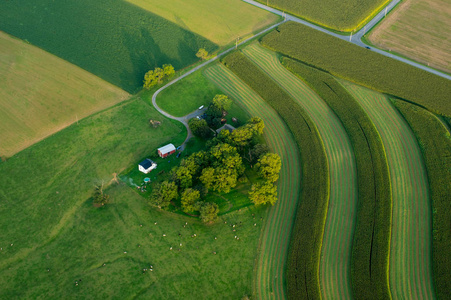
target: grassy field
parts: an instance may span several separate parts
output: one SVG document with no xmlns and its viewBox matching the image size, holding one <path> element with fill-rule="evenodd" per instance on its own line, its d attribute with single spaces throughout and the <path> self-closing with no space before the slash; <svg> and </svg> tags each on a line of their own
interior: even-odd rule
<svg viewBox="0 0 451 300">
<path fill-rule="evenodd" d="M 388 284 L 388 262 L 391 231 L 391 210 L 392 204 L 390 178 L 385 151 L 380 135 L 371 120 L 362 108 L 336 79 L 328 74 L 288 58 L 283 58 L 283 65 L 308 84 L 333 110 L 342 123 L 351 141 L 354 150 L 357 172 L 358 194 L 356 212 L 356 223 L 352 245 L 351 268 L 352 294 L 355 299 L 390 299 L 390 292 Z M 298 288 L 301 290 L 303 285 L 301 280 Z"/>
<path fill-rule="evenodd" d="M 80 67 L 129 92 L 136 92 L 142 85 L 144 74 L 149 70 L 166 63 L 171 63 L 177 71 L 199 60 L 195 55 L 199 48 L 206 48 L 209 52 L 219 48 L 216 44 L 169 21 L 123 0 L 89 1 L 91 0 L 65 1 L 43 0 L 38 2 L 30 0 L 20 0 L 16 1 L 2 1 L 0 15 L 0 28 L 4 31 L 27 41 Z"/>
<path fill-rule="evenodd" d="M 352 31 L 362 26 L 378 13 L 378 11 L 390 1 L 386 0 L 347 0 L 343 1 L 337 0 L 331 0 L 321 1 L 320 6 L 317 1 L 311 0 L 297 1 L 299 0 L 256 0 L 259 2 L 288 12 L 314 23 L 339 31 Z"/>
<path fill-rule="evenodd" d="M 279 199 L 275 206 L 271 208 L 266 217 L 265 223 L 259 246 L 259 253 L 255 268 L 253 292 L 258 299 L 267 298 L 283 298 L 285 294 L 284 287 L 284 274 L 288 244 L 300 189 L 300 175 L 299 152 L 289 130 L 274 110 L 257 94 L 231 72 L 221 65 L 216 65 L 205 70 L 205 74 L 231 97 L 245 107 L 253 115 L 261 117 L 265 123 L 265 137 L 270 148 L 282 157 L 282 167 L 278 184 Z"/>
<path fill-rule="evenodd" d="M 450 276 L 451 262 L 449 259 L 449 249 L 451 249 L 451 233 L 449 229 L 449 224 L 451 224 L 451 216 L 449 213 L 451 210 L 451 184 L 451 143 L 450 134 L 446 125 L 439 118 L 427 111 L 417 106 L 401 101 L 395 101 L 395 105 L 409 124 L 417 138 L 425 161 L 428 175 L 432 208 L 432 230 L 433 234 L 432 245 L 432 257 L 434 286 L 436 293 L 438 299 L 446 299 L 449 295 L 451 288 L 451 280 Z"/>
<path fill-rule="evenodd" d="M 373 121 L 379 131 L 386 150 L 391 179 L 393 203 L 392 234 L 390 247 L 389 276 L 392 299 L 431 299 L 434 295 L 432 280 L 432 256 L 431 247 L 432 241 L 431 214 L 428 181 L 422 155 L 414 135 L 406 122 L 384 95 L 375 92 L 343 81 L 344 85 L 348 90 L 359 102 Z"/>
<path fill-rule="evenodd" d="M 351 298 L 350 271 L 351 246 L 355 221 L 355 211 L 357 199 L 357 180 L 355 160 L 351 142 L 341 122 L 331 108 L 313 91 L 305 84 L 281 65 L 275 53 L 269 51 L 253 43 L 243 50 L 244 54 L 260 67 L 274 80 L 285 89 L 290 96 L 306 111 L 316 125 L 323 141 L 329 166 L 330 194 L 328 212 L 323 240 L 322 257 L 320 264 L 320 282 L 323 298 L 332 299 L 338 298 L 347 299 Z"/>
<path fill-rule="evenodd" d="M 451 73 L 451 41 L 448 36 L 451 36 L 451 6 L 448 0 L 408 0 L 401 3 L 401 5 L 374 29 L 370 32 L 369 40 L 378 47 L 396 52 L 435 68 Z"/>
<path fill-rule="evenodd" d="M 172 22 L 189 31 L 191 31 L 208 39 L 218 45 L 223 46 L 231 42 L 234 42 L 236 38 L 246 36 L 255 32 L 276 22 L 279 17 L 264 10 L 258 8 L 239 0 L 203 0 L 191 1 L 169 0 L 164 1 L 152 0 L 125 0 L 128 2 L 138 6 L 162 17 Z"/>
<path fill-rule="evenodd" d="M 122 90 L 75 66 L 40 49 L 8 35 L 0 31 L 0 157 L 9 157 L 21 150 L 67 126 L 76 121 L 128 98 L 129 94 Z"/>
<path fill-rule="evenodd" d="M 381 55 L 342 40 L 320 32 L 303 25 L 290 22 L 278 26 L 278 30 L 274 30 L 262 38 L 262 44 L 270 49 L 283 54 L 317 68 L 328 72 L 337 77 L 345 79 L 381 92 L 396 96 L 420 104 L 435 113 L 451 117 L 451 108 L 449 97 L 451 86 L 451 81 L 406 64 Z"/>
<path fill-rule="evenodd" d="M 198 299 L 199 295 L 208 299 L 228 298 L 237 299 L 252 293 L 253 265 L 263 224 L 261 218 L 267 214 L 264 209 L 249 207 L 227 214 L 216 225 L 206 226 L 194 219 L 152 209 L 142 197 L 123 183 L 117 184 L 112 181 L 113 175 L 133 166 L 143 157 L 152 155 L 157 147 L 168 142 L 179 144 L 186 138 L 184 126 L 166 119 L 138 97 L 100 113 L 90 116 L 21 152 L 7 161 L 0 164 L 0 216 L 0 249 L 0 299 L 27 298 L 65 299 L 114 298 L 119 299 L 140 297 L 155 299 Z M 90 199 L 94 186 L 102 181 L 113 184 L 107 191 L 112 203 L 100 209 L 94 208 Z M 160 128 L 151 128 L 148 123 L 149 118 L 162 121 Z"/>
</svg>

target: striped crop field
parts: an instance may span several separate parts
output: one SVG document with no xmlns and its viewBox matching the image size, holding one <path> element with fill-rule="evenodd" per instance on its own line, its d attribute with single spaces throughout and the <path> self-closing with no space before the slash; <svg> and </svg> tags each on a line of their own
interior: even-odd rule
<svg viewBox="0 0 451 300">
<path fill-rule="evenodd" d="M 373 121 L 380 134 L 386 150 L 392 188 L 393 199 L 392 234 L 390 248 L 389 271 L 389 281 L 391 294 L 393 299 L 432 299 L 434 295 L 432 279 L 432 271 L 431 248 L 432 244 L 431 211 L 427 176 L 422 156 L 414 134 L 403 118 L 384 95 L 342 80 L 342 83 L 361 105 Z"/>
<path fill-rule="evenodd" d="M 339 119 L 326 103 L 304 83 L 298 78 L 282 66 L 274 52 L 270 52 L 256 44 L 252 44 L 243 50 L 244 54 L 248 57 L 279 84 L 307 112 L 317 126 L 324 143 L 328 161 L 330 181 L 330 196 L 322 248 L 319 274 L 320 278 L 321 294 L 324 299 L 351 299 L 350 264 L 353 233 L 355 222 L 355 212 L 357 197 L 356 165 L 350 140 Z"/>
<path fill-rule="evenodd" d="M 265 136 L 270 148 L 282 157 L 282 167 L 278 184 L 279 200 L 268 212 L 267 217 L 260 240 L 260 248 L 255 267 L 255 274 L 253 291 L 258 299 L 286 299 L 284 284 L 286 260 L 292 225 L 294 221 L 300 188 L 301 172 L 299 158 L 299 151 L 290 132 L 278 114 L 258 95 L 229 70 L 222 65 L 217 64 L 207 69 L 204 74 L 222 90 L 237 102 L 248 110 L 250 114 L 261 117 L 265 123 Z"/>
</svg>

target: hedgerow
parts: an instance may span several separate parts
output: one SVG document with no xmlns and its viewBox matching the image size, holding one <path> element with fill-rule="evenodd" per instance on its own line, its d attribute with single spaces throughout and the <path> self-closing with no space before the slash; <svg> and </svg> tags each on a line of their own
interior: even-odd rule
<svg viewBox="0 0 451 300">
<path fill-rule="evenodd" d="M 437 117 L 426 110 L 414 105 L 398 100 L 395 105 L 411 127 L 419 143 L 422 154 L 425 161 L 428 177 L 432 210 L 432 223 L 433 234 L 432 249 L 433 277 L 437 299 L 447 299 L 451 290 L 451 261 L 449 258 L 449 251 L 451 248 L 451 232 L 449 227 L 451 223 L 451 142 L 450 133 L 447 129 L 445 124 L 440 121 Z"/>
<path fill-rule="evenodd" d="M 307 20 L 323 26 L 342 31 L 350 31 L 360 26 L 366 21 L 372 18 L 388 1 L 386 0 L 323 0 L 320 2 L 313 0 L 272 0 L 268 2 L 267 0 L 256 0 L 259 2 L 291 13 Z"/>
<path fill-rule="evenodd" d="M 287 68 L 304 81 L 331 107 L 341 121 L 349 137 L 353 147 L 356 161 L 358 178 L 358 195 L 357 218 L 353 241 L 351 264 L 351 276 L 353 291 L 353 296 L 357 299 L 390 299 L 390 295 L 387 276 L 388 272 L 388 261 L 391 218 L 391 209 L 392 201 L 388 166 L 382 141 L 375 126 L 365 112 L 349 93 L 330 75 L 288 58 L 283 58 L 283 63 Z"/>
<path fill-rule="evenodd" d="M 261 42 L 266 47 L 317 68 L 325 70 L 335 76 L 343 78 L 375 90 L 415 102 L 438 114 L 451 116 L 451 103 L 450 99 L 451 89 L 451 81 L 445 79 L 409 65 L 368 50 L 300 24 L 288 22 L 262 38 Z"/>
<path fill-rule="evenodd" d="M 320 258 L 320 253 L 329 197 L 328 193 L 329 189 L 328 170 L 324 146 L 315 125 L 302 109 L 278 85 L 250 61 L 241 52 L 234 52 L 223 59 L 223 63 L 252 88 L 275 109 L 286 123 L 301 151 L 302 179 L 301 195 L 296 214 L 296 218 L 291 237 L 287 265 L 287 281 L 288 297 L 292 299 L 302 299 L 307 298 L 320 299 L 320 291 L 318 270 Z"/>
</svg>

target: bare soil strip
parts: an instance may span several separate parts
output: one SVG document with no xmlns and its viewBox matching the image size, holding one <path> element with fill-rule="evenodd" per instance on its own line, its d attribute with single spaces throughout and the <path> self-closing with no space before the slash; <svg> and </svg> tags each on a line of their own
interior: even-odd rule
<svg viewBox="0 0 451 300">
<path fill-rule="evenodd" d="M 280 155 L 282 159 L 282 168 L 278 185 L 279 199 L 275 206 L 270 209 L 260 239 L 259 255 L 256 261 L 254 283 L 254 294 L 259 299 L 282 299 L 286 298 L 284 283 L 286 261 L 290 235 L 298 199 L 300 184 L 300 176 L 299 151 L 288 129 L 276 112 L 259 96 L 226 68 L 221 65 L 215 65 L 205 71 L 205 75 L 221 89 L 252 114 L 261 117 L 265 123 L 265 137 L 271 149 Z"/>
<path fill-rule="evenodd" d="M 352 238 L 354 229 L 357 188 L 355 159 L 350 141 L 339 119 L 323 100 L 304 83 L 281 65 L 276 55 L 260 47 L 256 43 L 245 48 L 243 52 L 247 56 L 270 76 L 293 97 L 296 102 L 305 110 L 316 124 L 324 142 L 330 170 L 330 198 L 322 249 L 322 259 L 320 263 L 320 279 L 322 296 L 326 299 L 352 299 L 350 283 L 350 265 Z"/>
<path fill-rule="evenodd" d="M 432 281 L 431 249 L 432 235 L 429 192 L 426 171 L 418 144 L 410 128 L 402 117 L 384 95 L 350 83 L 342 80 L 342 83 L 361 105 L 373 121 L 381 135 L 386 150 L 392 184 L 393 201 L 392 235 L 390 248 L 389 273 L 390 288 L 393 299 L 434 299 L 434 293 Z"/>
</svg>

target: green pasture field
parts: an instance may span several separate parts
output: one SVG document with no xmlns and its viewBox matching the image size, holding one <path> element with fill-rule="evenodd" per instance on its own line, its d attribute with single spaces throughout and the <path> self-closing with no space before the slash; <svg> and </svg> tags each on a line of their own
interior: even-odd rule
<svg viewBox="0 0 451 300">
<path fill-rule="evenodd" d="M 347 299 L 351 298 L 350 263 L 353 233 L 356 219 L 348 217 L 354 215 L 357 201 L 357 178 L 354 152 L 349 138 L 340 120 L 331 108 L 312 90 L 303 82 L 282 66 L 276 54 L 255 44 L 253 44 L 243 49 L 244 54 L 249 58 L 286 91 L 305 111 L 316 125 L 325 147 L 329 170 L 330 193 L 329 206 L 322 246 L 322 258 L 320 264 L 320 285 L 323 299 Z"/>
<path fill-rule="evenodd" d="M 162 17 L 189 31 L 193 32 L 207 39 L 220 46 L 224 46 L 230 42 L 234 42 L 237 37 L 243 38 L 276 22 L 280 17 L 246 3 L 240 0 L 202 0 L 190 1 L 168 0 L 163 1 L 157 0 L 125 0 L 128 2 L 138 6 Z"/>
<path fill-rule="evenodd" d="M 215 95 L 224 93 L 204 76 L 202 72 L 196 72 L 184 78 L 170 87 L 162 91 L 158 96 L 156 100 L 159 107 L 170 114 L 177 117 L 182 117 L 196 110 L 202 105 L 206 106 L 211 103 Z M 240 105 L 234 102 L 226 118 L 229 124 L 236 125 L 232 123 L 232 117 L 235 117 L 242 124 L 244 124 L 250 116 L 247 112 L 240 107 Z M 151 96 L 146 99 L 151 103 Z"/>
<path fill-rule="evenodd" d="M 0 157 L 10 157 L 21 150 L 75 122 L 94 113 L 124 100 L 129 97 L 128 93 L 73 65 L 40 49 L 0 31 Z"/>
<path fill-rule="evenodd" d="M 451 73 L 451 40 L 447 37 L 451 36 L 451 28 L 450 24 L 451 12 L 449 0 L 408 0 L 402 2 L 400 6 L 375 28 L 371 32 L 368 37 L 369 41 L 377 46 L 377 47 L 396 52 L 427 65 Z"/>
<path fill-rule="evenodd" d="M 258 68 L 240 52 L 234 52 L 226 57 L 223 62 L 229 69 L 238 74 L 240 78 L 263 98 L 280 116 L 286 124 L 300 150 L 301 175 L 300 184 L 295 181 L 300 187 L 300 199 L 297 212 L 292 209 L 281 218 L 287 222 L 284 237 L 279 237 L 280 228 L 276 228 L 272 233 L 273 237 L 269 241 L 269 246 L 262 248 L 255 276 L 255 293 L 258 298 L 281 298 L 290 297 L 288 285 L 288 295 L 285 289 L 286 281 L 287 264 L 301 268 L 305 271 L 305 278 L 309 283 L 309 292 L 312 297 L 319 296 L 318 272 L 322 237 L 326 217 L 329 194 L 329 182 L 328 169 L 324 147 L 316 126 L 303 110 L 297 105 L 281 87 Z M 303 232 L 302 239 L 291 239 L 290 229 Z M 296 252 L 293 258 L 292 251 L 298 251 L 304 254 L 300 260 Z M 271 253 L 276 251 L 282 255 L 275 259 Z M 280 250 L 280 244 L 286 245 L 284 251 Z M 275 277 L 273 272 L 268 270 L 276 270 Z"/>
<path fill-rule="evenodd" d="M 290 22 L 280 26 L 262 38 L 262 44 L 270 49 L 330 73 L 336 77 L 340 77 L 375 90 L 402 98 L 420 104 L 435 113 L 451 117 L 451 105 L 449 99 L 449 95 L 451 88 L 451 81 L 398 61 L 389 58 L 320 32 L 303 25 Z"/>
<path fill-rule="evenodd" d="M 330 75 L 288 58 L 283 58 L 283 65 L 297 76 L 307 83 L 334 111 L 344 126 L 354 149 L 358 178 L 358 194 L 356 214 L 356 223 L 353 240 L 351 262 L 351 268 L 352 294 L 355 299 L 390 299 L 390 292 L 388 284 L 388 262 L 391 224 L 391 198 L 390 177 L 384 147 L 379 133 L 369 117 L 351 95 Z M 296 292 L 304 296 L 304 284 L 299 279 Z"/>
<path fill-rule="evenodd" d="M 451 262 L 449 259 L 449 249 L 451 249 L 451 233 L 448 226 L 451 222 L 451 217 L 449 213 L 451 210 L 451 184 L 451 138 L 446 124 L 434 115 L 427 111 L 417 106 L 401 101 L 395 101 L 395 105 L 409 124 L 417 138 L 421 150 L 424 158 L 428 175 L 432 208 L 432 257 L 434 285 L 436 293 L 438 299 L 446 299 L 449 295 L 451 288 L 451 280 L 450 276 Z"/>
<path fill-rule="evenodd" d="M 432 231 L 430 195 L 426 170 L 421 152 L 416 139 L 408 124 L 385 96 L 381 94 L 342 80 L 342 83 L 364 109 L 373 121 L 381 136 L 386 152 L 389 167 L 393 201 L 393 209 L 389 264 L 389 282 L 392 299 L 430 299 L 434 297 L 432 265 Z"/>
<path fill-rule="evenodd" d="M 272 209 L 268 212 L 263 232 L 260 238 L 259 253 L 254 271 L 253 286 L 253 294 L 258 298 L 266 298 L 272 295 L 284 296 L 284 289 L 283 282 L 284 274 L 283 270 L 286 262 L 286 251 L 289 239 L 292 221 L 299 196 L 300 166 L 298 159 L 299 152 L 289 130 L 275 111 L 268 106 L 263 99 L 232 73 L 223 66 L 219 64 L 209 68 L 204 72 L 207 76 L 235 100 L 245 107 L 253 115 L 261 117 L 265 123 L 264 135 L 270 148 L 282 157 L 282 167 L 278 184 L 279 200 Z"/>
<path fill-rule="evenodd" d="M 261 3 L 271 6 L 290 13 L 312 22 L 335 30 L 348 32 L 353 31 L 361 27 L 379 12 L 390 0 L 327 0 L 319 2 L 312 0 L 255 0 Z"/>
<path fill-rule="evenodd" d="M 195 55 L 199 48 L 204 48 L 211 52 L 218 49 L 217 45 L 207 39 L 189 31 L 157 15 L 122 0 L 89 1 L 91 0 L 65 1 L 42 0 L 37 2 L 30 0 L 19 0 L 17 1 L 3 1 L 0 10 L 0 29 L 22 39 L 70 62 L 131 93 L 137 91 L 142 87 L 144 75 L 147 71 L 163 64 L 170 63 L 178 70 L 199 61 Z"/>
</svg>

